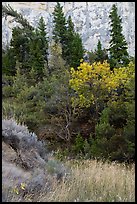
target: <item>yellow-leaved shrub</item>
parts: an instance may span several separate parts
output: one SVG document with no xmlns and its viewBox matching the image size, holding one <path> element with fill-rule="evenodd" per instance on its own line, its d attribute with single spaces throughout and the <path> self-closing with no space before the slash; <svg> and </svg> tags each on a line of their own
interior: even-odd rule
<svg viewBox="0 0 137 204">
<path fill-rule="evenodd" d="M 116 90 L 121 86 L 126 87 L 126 85 L 133 76 L 134 78 L 134 65 L 135 64 L 131 63 L 126 67 L 118 68 L 114 68 L 113 72 L 110 69 L 110 65 L 106 60 L 102 63 L 98 62 L 91 65 L 90 64 L 86 62 L 82 62 L 76 71 L 74 68 L 71 68 L 71 78 L 69 82 L 72 89 L 76 92 L 76 96 L 72 97 L 72 105 L 75 106 L 84 107 L 88 107 L 92 104 L 97 104 L 99 101 L 115 97 L 117 96 L 117 94 Z"/>
</svg>

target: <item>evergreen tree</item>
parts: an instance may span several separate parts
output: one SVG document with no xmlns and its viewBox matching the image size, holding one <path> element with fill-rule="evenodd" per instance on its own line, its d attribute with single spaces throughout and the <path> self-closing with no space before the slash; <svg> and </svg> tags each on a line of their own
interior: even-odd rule
<svg viewBox="0 0 137 204">
<path fill-rule="evenodd" d="M 67 56 L 66 54 L 66 59 L 67 63 L 71 66 L 73 66 L 72 63 L 72 48 L 73 50 L 72 46 L 74 38 L 75 30 L 74 29 L 74 25 L 72 21 L 71 16 L 69 16 L 67 22 L 67 45 L 68 45 L 66 50 Z"/>
<path fill-rule="evenodd" d="M 81 38 L 79 34 L 75 32 L 74 25 L 74 23 L 72 21 L 71 16 L 69 16 L 67 22 L 67 41 L 68 39 L 67 48 L 67 54 L 66 59 L 68 64 L 73 67 L 76 68 L 77 68 L 77 65 L 78 67 L 80 63 L 80 59 L 82 59 L 83 58 L 84 50 L 82 43 L 82 42 Z"/>
<path fill-rule="evenodd" d="M 36 29 L 32 34 L 32 38 L 29 45 L 30 49 L 30 51 L 29 56 L 30 54 L 29 64 L 31 68 L 32 69 L 33 69 L 35 77 L 35 80 L 38 81 L 42 79 L 43 78 L 44 62 L 44 56 L 42 52 L 44 50 L 40 49 L 42 48 L 42 42 L 40 38 L 38 30 Z"/>
<path fill-rule="evenodd" d="M 96 55 L 95 60 L 95 61 L 99 62 L 99 60 L 102 64 L 103 62 L 103 61 L 108 59 L 108 55 L 107 54 L 106 49 L 102 49 L 102 45 L 100 40 L 98 40 L 97 49 L 95 52 Z"/>
<path fill-rule="evenodd" d="M 15 67 L 16 65 L 15 55 L 13 50 L 14 49 L 9 47 L 5 50 L 2 50 L 2 74 L 10 75 L 14 76 L 12 75 L 15 75 L 16 71 Z"/>
<path fill-rule="evenodd" d="M 30 58 L 29 62 L 33 70 L 35 75 L 35 79 L 39 81 L 40 80 L 42 80 L 44 73 L 44 69 L 47 68 L 48 70 L 48 42 L 47 37 L 46 26 L 43 17 L 41 17 L 38 24 L 38 28 L 33 31 L 30 43 Z M 48 71 L 49 73 L 49 70 Z"/>
<path fill-rule="evenodd" d="M 74 67 L 75 69 L 80 63 L 80 59 L 84 58 L 83 57 L 84 51 L 81 38 L 79 34 L 75 32 L 74 27 L 74 25 L 72 21 L 71 16 L 69 16 L 67 22 L 66 20 L 63 12 L 62 7 L 58 1 L 57 4 L 54 10 L 53 15 L 54 19 L 53 20 L 54 25 L 53 32 L 53 39 L 54 39 L 56 43 L 61 43 L 62 47 L 62 54 L 63 58 L 69 65 Z"/>
<path fill-rule="evenodd" d="M 38 34 L 40 38 L 41 42 L 41 51 L 47 66 L 48 69 L 48 39 L 46 29 L 46 27 L 43 17 L 41 17 L 38 24 Z"/>
<path fill-rule="evenodd" d="M 56 43 L 61 43 L 62 47 L 62 52 L 64 60 L 66 56 L 67 38 L 66 34 L 67 30 L 66 25 L 66 20 L 63 12 L 62 7 L 58 1 L 57 4 L 54 9 L 53 16 L 53 38 Z"/>
<path fill-rule="evenodd" d="M 47 37 L 46 28 L 43 17 L 41 17 L 38 24 L 38 28 L 34 30 L 29 31 L 27 28 L 23 28 L 17 27 L 13 28 L 12 34 L 11 45 L 13 49 L 15 54 L 15 61 L 21 63 L 21 68 L 20 66 L 21 72 L 22 73 L 24 73 L 28 75 L 31 69 L 33 69 L 35 74 L 35 79 L 38 80 L 40 79 L 41 80 L 43 76 L 43 71 L 45 67 L 48 67 L 48 42 Z M 30 34 L 31 32 L 31 36 Z"/>
<path fill-rule="evenodd" d="M 79 33 L 75 33 L 74 36 L 74 38 L 72 42 L 72 50 L 71 59 L 72 61 L 71 66 L 75 68 L 76 69 L 80 64 L 80 60 L 83 59 L 84 52 L 83 43 L 82 45 L 82 40 Z"/>
<path fill-rule="evenodd" d="M 96 56 L 97 58 L 95 51 L 94 51 L 90 50 L 92 51 L 87 51 L 86 56 L 84 56 L 84 61 L 86 61 L 90 63 L 91 64 L 93 64 L 96 60 Z"/>
<path fill-rule="evenodd" d="M 17 63 L 19 62 L 20 64 L 21 73 L 25 73 L 25 74 L 29 72 L 30 70 L 30 66 L 28 62 L 29 62 L 29 43 L 32 36 L 32 31 L 35 29 L 29 23 L 23 16 L 21 13 L 19 13 L 15 10 L 9 5 L 3 6 L 2 4 L 2 17 L 12 16 L 13 18 L 12 22 L 13 21 L 14 21 L 20 24 L 20 27 L 18 26 L 12 29 L 12 38 L 10 44 L 11 47 L 15 55 L 16 64 Z"/>
<path fill-rule="evenodd" d="M 12 48 L 15 55 L 15 60 L 21 63 L 21 72 L 24 73 L 28 73 L 30 70 L 28 62 L 29 58 L 29 43 L 30 39 L 26 32 L 27 31 L 23 28 L 18 27 L 14 27 L 12 31 L 12 38 L 10 43 L 11 47 Z"/>
<path fill-rule="evenodd" d="M 127 48 L 127 43 L 123 34 L 122 33 L 122 24 L 121 26 L 122 20 L 118 14 L 117 8 L 115 4 L 112 7 L 111 11 L 109 15 L 111 22 L 110 26 L 112 27 L 110 31 L 111 32 L 110 49 L 109 47 L 110 55 L 110 60 L 109 58 L 111 69 L 113 69 L 115 67 L 126 66 L 129 62 L 129 56 L 127 51 L 128 47 Z"/>
</svg>

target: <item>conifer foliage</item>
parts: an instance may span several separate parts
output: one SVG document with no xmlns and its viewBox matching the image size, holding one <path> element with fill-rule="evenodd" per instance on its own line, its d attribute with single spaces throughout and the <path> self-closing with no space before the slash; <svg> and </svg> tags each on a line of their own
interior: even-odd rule
<svg viewBox="0 0 137 204">
<path fill-rule="evenodd" d="M 62 47 L 63 55 L 64 58 L 65 56 L 65 47 L 67 43 L 67 35 L 66 37 L 67 30 L 66 25 L 66 21 L 63 11 L 62 7 L 58 1 L 57 4 L 54 9 L 53 16 L 53 25 L 54 23 L 53 32 L 53 40 L 57 43 L 61 43 Z"/>
<path fill-rule="evenodd" d="M 75 32 L 74 25 L 74 23 L 72 21 L 71 16 L 69 16 L 67 22 L 68 27 L 67 28 L 67 34 L 68 44 L 67 49 L 68 47 L 67 54 L 67 61 L 70 66 L 76 68 L 80 65 L 80 61 L 83 57 L 84 53 L 84 48 L 82 42 L 82 40 L 79 34 L 80 33 Z"/>
<path fill-rule="evenodd" d="M 62 54 L 64 59 L 69 65 L 74 67 L 76 68 L 80 63 L 80 59 L 83 58 L 84 50 L 82 43 L 82 40 L 80 36 L 76 31 L 75 33 L 74 25 L 72 21 L 71 16 L 68 17 L 68 19 L 67 21 L 63 12 L 62 7 L 58 1 L 57 4 L 55 7 L 53 14 L 54 19 L 53 20 L 54 25 L 53 30 L 53 39 L 57 42 L 61 43 L 62 47 Z"/>
<path fill-rule="evenodd" d="M 44 72 L 45 65 L 46 63 L 46 68 L 48 68 L 48 43 L 47 39 L 46 26 L 43 17 L 41 17 L 38 24 L 38 28 L 33 32 L 32 37 L 30 41 L 30 62 L 31 66 L 35 73 L 35 77 L 37 80 L 42 79 Z"/>
<path fill-rule="evenodd" d="M 122 33 L 122 27 L 121 22 L 122 24 L 122 19 L 118 14 L 118 10 L 115 4 L 114 4 L 110 12 L 109 16 L 111 20 L 110 27 L 111 25 L 111 31 L 110 29 L 111 34 L 110 47 L 109 49 L 110 53 L 110 65 L 112 70 L 114 67 L 118 67 L 125 66 L 129 63 L 129 56 L 127 50 L 127 43 L 123 34 Z"/>
<path fill-rule="evenodd" d="M 30 37 L 29 39 L 28 33 L 27 33 L 25 28 L 15 27 L 14 29 L 13 27 L 12 34 L 12 38 L 10 44 L 10 45 L 12 48 L 15 55 L 16 64 L 17 62 L 21 63 L 21 72 L 24 73 L 28 73 L 30 69 L 29 68 L 28 62 L 29 58 L 29 43 Z"/>
<path fill-rule="evenodd" d="M 108 59 L 108 55 L 107 54 L 106 49 L 102 49 L 102 45 L 100 40 L 98 40 L 97 49 L 95 52 L 96 56 L 95 61 L 97 62 L 101 61 L 99 62 L 103 63 L 103 61 Z"/>
<path fill-rule="evenodd" d="M 7 47 L 6 50 L 2 50 L 2 73 L 8 75 L 15 75 L 16 71 L 15 67 L 16 63 L 15 56 L 14 52 L 12 48 Z"/>
<path fill-rule="evenodd" d="M 22 15 L 22 14 L 18 13 L 15 11 L 9 6 L 3 6 L 2 8 L 3 16 L 9 16 L 7 15 L 14 17 L 14 19 L 13 20 L 19 23 L 20 23 L 20 25 L 13 28 L 12 31 L 12 38 L 10 44 L 10 50 L 12 50 L 12 54 L 14 58 L 14 66 L 20 63 L 20 70 L 22 74 L 27 74 L 26 76 L 30 77 L 29 75 L 31 70 L 32 71 L 36 80 L 41 80 L 43 76 L 44 72 L 44 69 L 47 68 L 48 70 L 48 41 L 47 37 L 46 26 L 43 17 L 41 17 L 38 23 L 38 25 L 36 29 L 32 27 L 29 23 Z M 4 55 L 3 60 L 3 72 L 7 72 L 11 73 L 12 70 L 9 70 L 7 66 L 9 61 L 11 61 L 8 56 Z M 10 65 L 9 68 L 11 67 Z"/>
</svg>

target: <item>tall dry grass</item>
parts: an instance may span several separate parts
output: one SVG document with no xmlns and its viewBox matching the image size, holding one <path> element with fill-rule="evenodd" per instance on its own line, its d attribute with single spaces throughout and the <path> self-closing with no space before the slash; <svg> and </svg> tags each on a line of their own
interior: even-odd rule
<svg viewBox="0 0 137 204">
<path fill-rule="evenodd" d="M 97 162 L 95 159 L 94 161 L 88 160 L 79 162 L 75 161 L 67 161 L 65 164 L 71 168 L 71 175 L 69 179 L 57 185 L 55 185 L 54 190 L 45 195 L 46 194 L 40 194 L 36 201 L 43 202 L 81 202 L 120 202 L 135 202 L 135 168 L 134 164 L 129 167 L 123 164 Z"/>
</svg>

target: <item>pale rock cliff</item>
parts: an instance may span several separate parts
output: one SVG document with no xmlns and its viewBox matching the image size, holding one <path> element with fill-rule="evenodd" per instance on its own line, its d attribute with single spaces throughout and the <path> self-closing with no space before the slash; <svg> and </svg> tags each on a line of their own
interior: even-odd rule
<svg viewBox="0 0 137 204">
<path fill-rule="evenodd" d="M 63 7 L 64 15 L 65 13 L 66 19 L 70 14 L 74 23 L 76 31 L 80 33 L 84 44 L 85 49 L 90 51 L 95 49 L 97 45 L 98 39 L 100 39 L 104 47 L 108 49 L 110 37 L 109 26 L 110 18 L 109 20 L 109 15 L 111 8 L 114 3 L 117 5 L 119 14 L 122 18 L 123 33 L 125 37 L 128 44 L 128 50 L 130 55 L 134 55 L 135 51 L 135 2 L 59 2 Z M 52 35 L 53 22 L 52 24 L 53 17 L 52 13 L 53 13 L 56 2 L 3 2 L 3 4 L 10 4 L 12 8 L 22 13 L 25 18 L 31 23 L 31 25 L 37 26 L 40 16 L 43 16 L 45 20 L 47 27 L 47 32 L 50 39 Z M 11 28 L 17 24 L 14 22 L 10 24 L 11 17 L 8 17 L 6 21 L 4 17 L 2 20 L 2 40 L 4 44 L 10 41 L 11 37 Z"/>
</svg>

